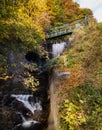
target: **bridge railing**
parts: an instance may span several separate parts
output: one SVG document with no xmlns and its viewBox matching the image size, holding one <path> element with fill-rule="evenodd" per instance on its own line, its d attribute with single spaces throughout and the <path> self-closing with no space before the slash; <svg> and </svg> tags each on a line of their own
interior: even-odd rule
<svg viewBox="0 0 102 130">
<path fill-rule="evenodd" d="M 73 32 L 74 29 L 79 27 L 82 26 L 86 26 L 84 25 L 88 24 L 88 17 L 85 17 L 80 19 L 70 22 L 72 23 L 66 24 L 64 24 L 60 26 L 55 27 L 50 29 L 48 33 L 46 35 L 46 39 L 52 38 L 66 34 Z"/>
</svg>

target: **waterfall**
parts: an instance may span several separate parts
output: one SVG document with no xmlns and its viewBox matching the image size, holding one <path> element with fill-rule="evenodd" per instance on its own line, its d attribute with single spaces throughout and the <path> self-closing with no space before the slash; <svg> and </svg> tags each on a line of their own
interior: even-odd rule
<svg viewBox="0 0 102 130">
<path fill-rule="evenodd" d="M 31 111 L 34 116 L 34 112 L 37 110 L 38 111 L 42 111 L 41 101 L 40 103 L 40 101 L 34 102 L 34 100 L 30 101 L 29 100 L 30 97 L 34 98 L 33 97 L 33 95 L 29 94 L 22 94 L 24 95 L 20 94 L 12 94 L 11 97 L 13 97 L 18 101 L 22 103 L 23 103 L 24 107 L 25 107 Z M 18 127 L 29 128 L 33 125 L 36 124 L 40 123 L 39 122 L 32 119 L 26 119 L 21 112 L 18 112 L 18 115 L 19 113 L 21 117 L 23 122 L 22 123 L 15 126 L 16 127 L 12 129 L 14 130 L 18 129 L 17 130 L 20 128 Z"/>
<path fill-rule="evenodd" d="M 23 124 L 19 124 L 15 126 L 16 127 L 12 129 L 15 130 L 18 126 L 22 126 L 24 128 L 28 128 L 33 125 L 40 122 L 36 121 L 35 121 L 31 119 L 27 120 L 22 114 L 23 113 L 17 112 L 17 115 L 18 113 L 21 117 L 23 122 L 21 123 Z"/>
<path fill-rule="evenodd" d="M 60 43 L 56 43 L 52 45 L 52 52 L 53 58 L 59 56 L 60 56 L 64 49 L 67 43 L 66 42 L 62 42 Z"/>
<path fill-rule="evenodd" d="M 27 120 L 22 123 L 22 127 L 27 128 L 33 125 L 34 124 L 39 123 L 37 121 L 31 120 Z"/>
<path fill-rule="evenodd" d="M 27 128 L 28 128 L 32 125 L 40 122 L 36 121 L 35 121 L 31 119 L 27 120 L 26 119 L 22 114 L 20 114 L 22 118 L 23 121 L 22 126 L 22 127 Z"/>
<path fill-rule="evenodd" d="M 33 97 L 33 95 L 17 95 L 13 94 L 10 96 L 14 97 L 19 101 L 23 103 L 26 108 L 27 108 L 34 114 L 35 109 L 36 110 L 41 111 L 42 109 L 42 107 L 40 101 L 35 103 L 33 102 L 29 102 L 29 97 Z"/>
</svg>

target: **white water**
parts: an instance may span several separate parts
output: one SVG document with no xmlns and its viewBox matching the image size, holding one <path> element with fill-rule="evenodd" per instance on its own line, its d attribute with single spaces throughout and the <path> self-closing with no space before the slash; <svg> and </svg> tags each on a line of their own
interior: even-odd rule
<svg viewBox="0 0 102 130">
<path fill-rule="evenodd" d="M 29 97 L 33 97 L 33 95 L 28 95 L 30 94 L 26 95 L 24 95 L 18 94 L 20 95 L 13 94 L 10 96 L 17 98 L 15 99 L 23 103 L 25 107 L 29 109 L 32 113 L 33 115 L 35 111 L 35 110 L 40 111 L 42 110 L 42 107 L 40 101 L 36 102 L 37 103 L 31 102 L 29 102 Z M 19 127 L 20 125 L 25 128 L 29 128 L 33 125 L 40 122 L 36 121 L 32 120 L 34 119 L 27 119 L 21 114 L 23 113 L 18 112 L 18 114 L 20 114 L 22 118 L 23 123 L 21 124 L 19 124 L 15 127 Z"/>
<path fill-rule="evenodd" d="M 32 125 L 38 123 L 37 121 L 31 120 L 27 120 L 22 123 L 22 127 L 27 128 L 31 127 Z"/>
<path fill-rule="evenodd" d="M 22 123 L 15 126 L 13 130 L 16 130 L 14 129 L 20 126 L 22 126 L 24 128 L 29 128 L 33 125 L 37 123 L 39 123 L 39 122 L 32 119 L 25 120 L 27 119 L 21 114 L 23 113 L 17 112 L 18 115 L 19 113 L 21 117 L 23 122 Z"/>
<path fill-rule="evenodd" d="M 19 101 L 23 103 L 26 108 L 28 108 L 34 115 L 35 110 L 41 111 L 42 109 L 42 107 L 40 101 L 36 102 L 37 103 L 31 102 L 29 102 L 29 97 L 33 97 L 33 95 L 19 95 L 13 94 L 10 96 L 14 97 Z"/>
<path fill-rule="evenodd" d="M 52 45 L 52 51 L 53 57 L 55 57 L 60 56 L 64 49 L 66 45 L 66 42 L 62 42 L 60 43 L 56 43 Z"/>
</svg>

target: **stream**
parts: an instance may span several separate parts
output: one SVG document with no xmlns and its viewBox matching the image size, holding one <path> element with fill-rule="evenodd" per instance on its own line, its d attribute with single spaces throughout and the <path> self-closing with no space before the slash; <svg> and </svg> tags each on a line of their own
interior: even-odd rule
<svg viewBox="0 0 102 130">
<path fill-rule="evenodd" d="M 29 91 L 21 90 L 21 91 L 16 89 L 16 90 L 11 91 L 12 89 L 11 90 L 4 93 L 4 91 L 0 93 L 1 98 L 0 96 L 2 111 L 5 109 L 2 108 L 4 108 L 10 112 L 11 112 L 10 116 L 12 116 L 12 113 L 15 113 L 15 117 L 12 118 L 15 118 L 11 121 L 10 121 L 11 123 L 9 127 L 13 127 L 11 128 L 9 128 L 2 126 L 0 130 L 57 130 L 56 126 L 55 128 L 56 120 L 54 116 L 54 115 L 56 112 L 54 105 L 56 105 L 53 101 L 55 97 L 53 97 L 54 89 L 54 85 L 52 85 L 53 83 L 48 82 L 51 81 L 53 82 L 53 80 L 49 79 L 52 77 L 49 72 L 45 71 L 46 72 L 38 72 L 37 78 L 39 79 L 40 83 L 40 84 L 37 90 L 33 92 Z M 50 49 L 51 51 L 52 49 L 52 56 L 50 57 L 54 58 L 60 56 L 64 50 L 64 48 L 68 46 L 69 42 L 69 41 L 67 42 L 53 43 Z M 26 55 L 26 59 L 30 61 L 28 62 L 35 61 L 41 64 L 40 60 L 38 56 L 36 57 L 34 53 L 28 53 L 30 54 Z M 13 117 L 10 117 L 10 119 L 6 118 L 8 119 L 7 121 L 9 120 Z M 16 120 L 18 121 L 13 121 Z M 50 99 L 48 98 L 50 97 Z M 50 93 L 50 96 L 49 95 Z M 3 125 L 3 122 L 2 124 Z"/>
</svg>

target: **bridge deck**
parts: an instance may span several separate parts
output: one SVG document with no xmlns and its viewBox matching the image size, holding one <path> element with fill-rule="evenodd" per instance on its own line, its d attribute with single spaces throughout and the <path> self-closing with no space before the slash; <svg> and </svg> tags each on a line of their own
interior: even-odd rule
<svg viewBox="0 0 102 130">
<path fill-rule="evenodd" d="M 49 35 L 51 36 L 47 35 L 46 38 L 47 39 L 51 39 L 56 38 L 61 36 L 70 35 L 74 32 L 72 31 L 68 31 L 70 32 L 62 32 L 64 33 L 59 32 L 54 34 Z"/>
<path fill-rule="evenodd" d="M 48 33 L 46 33 L 46 39 L 51 39 L 62 36 L 67 35 L 71 35 L 73 33 L 74 29 L 79 27 L 82 26 L 86 26 L 84 25 L 88 24 L 89 20 L 87 16 L 87 20 L 86 17 L 83 18 L 79 19 L 74 21 L 69 24 L 64 24 L 60 26 L 55 27 L 50 29 Z"/>
</svg>

